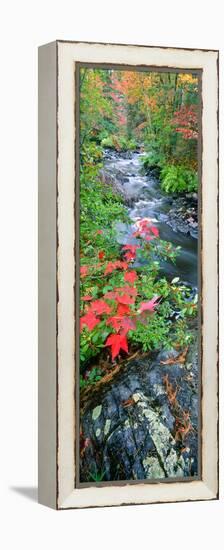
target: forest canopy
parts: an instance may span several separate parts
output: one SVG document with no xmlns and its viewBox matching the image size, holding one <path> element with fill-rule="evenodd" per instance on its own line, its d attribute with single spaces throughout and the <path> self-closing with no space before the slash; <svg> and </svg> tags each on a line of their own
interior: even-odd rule
<svg viewBox="0 0 224 550">
<path fill-rule="evenodd" d="M 197 176 L 197 166 L 198 162 L 197 153 L 199 106 L 198 77 L 190 73 L 166 72 L 122 71 L 82 68 L 80 78 L 81 101 L 80 140 L 81 146 L 93 143 L 102 147 L 114 148 L 118 150 L 136 149 L 140 144 L 146 153 L 143 160 L 145 171 L 155 167 L 160 171 L 162 188 L 167 192 L 179 192 L 197 190 L 198 183 Z"/>
</svg>

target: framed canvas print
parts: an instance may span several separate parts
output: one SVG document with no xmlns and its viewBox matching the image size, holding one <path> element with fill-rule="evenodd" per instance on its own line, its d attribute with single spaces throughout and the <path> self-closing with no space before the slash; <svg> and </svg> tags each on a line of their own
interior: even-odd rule
<svg viewBox="0 0 224 550">
<path fill-rule="evenodd" d="M 57 41 L 39 48 L 39 502 L 58 509 L 217 499 L 218 495 L 218 256 L 218 51 Z"/>
</svg>

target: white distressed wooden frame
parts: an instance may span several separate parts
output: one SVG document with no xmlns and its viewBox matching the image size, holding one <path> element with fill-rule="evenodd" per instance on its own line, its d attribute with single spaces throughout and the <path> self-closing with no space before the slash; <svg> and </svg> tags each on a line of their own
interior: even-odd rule
<svg viewBox="0 0 224 550">
<path fill-rule="evenodd" d="M 218 290 L 218 259 L 217 255 L 218 227 L 217 213 L 218 183 L 218 51 L 177 49 L 154 47 L 79 43 L 58 41 L 39 48 L 39 502 L 60 509 L 115 505 L 214 499 L 218 498 Z M 203 245 L 202 266 L 203 288 L 203 315 L 202 334 L 203 342 L 202 389 L 202 480 L 148 484 L 144 483 L 85 488 L 75 488 L 75 412 L 74 389 L 75 372 L 74 355 L 75 341 L 74 318 L 74 286 L 75 280 L 74 239 L 75 163 L 75 119 L 74 115 L 75 95 L 75 62 L 106 63 L 128 65 L 145 65 L 157 67 L 176 67 L 182 69 L 202 69 L 202 139 L 203 143 L 202 158 L 202 237 Z"/>
</svg>

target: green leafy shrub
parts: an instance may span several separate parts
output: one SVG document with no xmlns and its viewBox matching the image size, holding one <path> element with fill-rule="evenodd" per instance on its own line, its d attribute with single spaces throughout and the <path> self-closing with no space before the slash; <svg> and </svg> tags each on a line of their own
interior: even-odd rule
<svg viewBox="0 0 224 550">
<path fill-rule="evenodd" d="M 136 150 L 137 146 L 137 142 L 133 139 L 129 139 L 124 136 L 120 135 L 111 135 L 107 137 L 106 137 L 101 140 L 101 146 L 104 148 L 110 148 L 119 151 Z"/>
<path fill-rule="evenodd" d="M 119 141 L 120 147 L 122 151 L 131 150 L 135 150 L 137 147 L 137 142 L 133 139 L 128 139 L 128 138 L 124 136 L 120 136 Z"/>
<path fill-rule="evenodd" d="M 190 192 L 197 191 L 198 186 L 198 182 L 197 173 L 193 170 L 188 168 L 183 165 L 168 164 L 163 167 L 161 171 L 161 175 L 162 189 L 167 193 L 177 193 Z"/>
<path fill-rule="evenodd" d="M 91 141 L 87 144 L 83 144 L 82 146 L 80 158 L 81 162 L 81 172 L 83 171 L 83 167 L 87 167 L 88 166 L 90 171 L 92 175 L 97 174 L 99 169 L 99 165 L 101 164 L 103 157 L 103 155 L 102 148 L 93 141 L 92 143 Z"/>
<path fill-rule="evenodd" d="M 145 172 L 148 173 L 153 169 L 158 168 L 156 169 L 160 169 L 162 164 L 162 155 L 157 152 L 152 152 L 145 154 L 141 159 L 142 164 Z"/>
<path fill-rule="evenodd" d="M 114 141 L 113 140 L 113 136 L 111 135 L 106 137 L 101 140 L 101 146 L 104 148 L 110 148 L 114 149 L 115 147 Z"/>
</svg>

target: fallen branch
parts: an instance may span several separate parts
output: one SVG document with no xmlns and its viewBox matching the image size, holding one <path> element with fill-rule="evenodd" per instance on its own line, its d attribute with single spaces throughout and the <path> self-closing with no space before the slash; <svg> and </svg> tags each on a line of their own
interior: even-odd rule
<svg viewBox="0 0 224 550">
<path fill-rule="evenodd" d="M 170 364 L 185 363 L 188 350 L 188 345 L 179 355 L 175 357 L 171 357 L 163 361 L 160 361 L 160 364 L 166 365 Z"/>
</svg>

